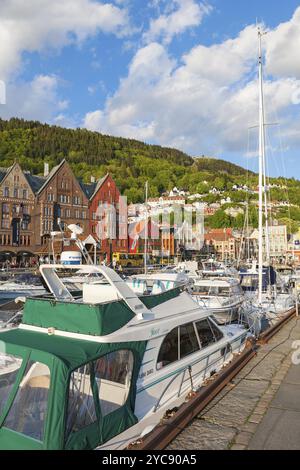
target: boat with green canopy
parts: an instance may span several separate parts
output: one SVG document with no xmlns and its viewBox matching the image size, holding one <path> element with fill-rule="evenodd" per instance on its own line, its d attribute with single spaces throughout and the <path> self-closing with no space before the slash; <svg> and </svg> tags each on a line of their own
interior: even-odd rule
<svg viewBox="0 0 300 470">
<path fill-rule="evenodd" d="M 111 269 L 103 266 L 95 268 L 103 278 L 84 285 L 81 294 L 70 292 L 58 276 L 59 265 L 44 265 L 39 268 L 50 293 L 38 298 L 28 298 L 25 304 L 22 322 L 17 328 L 0 332 L 0 449 L 26 449 L 47 450 L 122 449 L 154 428 L 167 411 L 182 404 L 190 391 L 198 389 L 205 380 L 217 372 L 245 347 L 248 331 L 241 325 L 220 326 L 180 287 L 160 294 L 138 297 L 123 280 Z"/>
</svg>

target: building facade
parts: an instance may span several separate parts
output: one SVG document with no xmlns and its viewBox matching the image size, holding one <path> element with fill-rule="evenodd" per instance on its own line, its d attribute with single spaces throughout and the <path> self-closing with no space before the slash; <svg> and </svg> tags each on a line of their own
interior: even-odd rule
<svg viewBox="0 0 300 470">
<path fill-rule="evenodd" d="M 86 193 L 89 198 L 89 228 L 90 234 L 98 241 L 100 258 L 105 260 L 110 263 L 112 260 L 112 253 L 117 252 L 128 253 L 127 220 L 127 206 L 118 189 L 111 175 L 107 174 L 103 178 L 96 182 L 88 185 L 83 185 Z"/>
<path fill-rule="evenodd" d="M 15 163 L 9 168 L 0 170 L 0 261 L 4 262 L 5 258 L 10 258 L 13 263 L 18 262 L 26 262 L 27 258 L 34 257 L 35 245 L 35 227 L 34 220 L 35 202 L 34 185 L 36 182 L 29 173 L 23 172 L 19 164 Z"/>
<path fill-rule="evenodd" d="M 36 194 L 35 215 L 35 250 L 37 254 L 42 254 L 47 253 L 49 246 L 49 241 L 51 236 L 51 232 L 60 230 L 67 231 L 67 226 L 71 224 L 77 224 L 83 229 L 83 233 L 86 237 L 89 233 L 89 201 L 85 192 L 67 162 L 64 159 L 60 164 L 53 168 L 49 174 L 45 176 L 44 182 L 38 190 Z"/>
<path fill-rule="evenodd" d="M 231 261 L 237 259 L 239 251 L 240 241 L 233 234 L 232 229 L 217 229 L 211 230 L 205 234 L 205 240 L 206 244 L 211 246 L 214 250 L 218 257 L 222 261 Z"/>
<path fill-rule="evenodd" d="M 60 164 L 54 167 L 49 174 L 46 164 L 44 176 L 36 176 L 24 171 L 17 162 L 9 168 L 0 168 L 0 265 L 7 261 L 20 264 L 21 260 L 37 261 L 37 257 L 44 257 L 51 252 L 51 232 L 58 231 L 68 232 L 67 227 L 71 224 L 79 225 L 83 230 L 82 239 L 89 239 L 90 234 L 97 241 L 98 253 L 98 258 L 111 261 L 111 253 L 115 251 L 128 252 L 127 221 L 127 209 L 125 201 L 120 197 L 120 192 L 111 176 L 107 175 L 97 182 L 89 184 L 83 184 L 75 176 L 67 161 L 63 160 Z M 112 229 L 108 229 L 112 221 L 116 221 L 116 227 L 113 234 Z M 62 243 L 55 245 L 58 256 L 62 247 Z M 102 234 L 98 233 L 101 229 L 105 230 Z M 111 211 L 111 206 L 115 212 Z"/>
</svg>

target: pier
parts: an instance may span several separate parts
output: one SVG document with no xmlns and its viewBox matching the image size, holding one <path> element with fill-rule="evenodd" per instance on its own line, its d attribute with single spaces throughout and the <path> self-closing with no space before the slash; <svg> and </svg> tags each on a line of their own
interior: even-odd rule
<svg viewBox="0 0 300 470">
<path fill-rule="evenodd" d="M 197 416 L 187 428 L 182 431 L 179 435 L 166 449 L 171 450 L 207 450 L 286 449 L 299 449 L 300 429 L 300 366 L 292 365 L 292 355 L 295 351 L 292 347 L 294 341 L 300 340 L 300 318 L 296 317 L 283 327 L 268 343 L 261 346 L 256 355 L 244 368 L 207 407 L 204 411 Z"/>
</svg>

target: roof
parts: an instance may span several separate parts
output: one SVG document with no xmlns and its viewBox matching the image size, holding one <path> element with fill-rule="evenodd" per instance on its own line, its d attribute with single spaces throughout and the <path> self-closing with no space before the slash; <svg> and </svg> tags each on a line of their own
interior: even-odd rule
<svg viewBox="0 0 300 470">
<path fill-rule="evenodd" d="M 66 159 L 63 159 L 57 166 L 53 167 L 48 176 L 44 181 L 44 182 L 40 188 L 39 188 L 37 192 L 38 194 L 42 192 L 42 191 L 46 186 L 47 184 L 53 177 L 62 166 L 66 163 Z"/>
<path fill-rule="evenodd" d="M 93 199 L 93 198 L 97 193 L 106 180 L 109 175 L 109 173 L 107 173 L 107 174 L 96 182 L 87 184 L 80 181 L 81 188 L 82 188 L 89 200 Z"/>
<path fill-rule="evenodd" d="M 86 362 L 90 359 L 94 359 L 97 354 L 102 348 L 102 344 L 90 341 L 86 341 L 78 339 L 47 335 L 47 334 L 24 330 L 17 328 L 19 329 L 11 330 L 6 332 L 0 333 L 0 340 L 5 342 L 7 344 L 12 344 L 17 346 L 44 352 L 56 357 L 62 361 L 70 368 L 75 368 Z"/>
<path fill-rule="evenodd" d="M 93 193 L 90 198 L 92 199 L 96 194 L 104 183 L 109 175 L 108 172 L 105 176 L 97 181 L 96 186 Z"/>
<path fill-rule="evenodd" d="M 84 183 L 80 180 L 79 179 L 79 183 L 82 189 L 88 198 L 89 199 L 91 198 L 94 193 L 97 183 L 90 183 L 88 184 Z"/>
<path fill-rule="evenodd" d="M 0 184 L 1 182 L 5 176 L 6 174 L 7 169 L 1 168 L 0 169 Z"/>
<path fill-rule="evenodd" d="M 37 176 L 33 175 L 28 172 L 24 172 L 24 174 L 31 188 L 34 193 L 37 193 L 44 184 L 46 179 L 45 177 Z"/>
<path fill-rule="evenodd" d="M 4 167 L 0 167 L 0 184 L 1 182 L 10 171 L 14 165 L 10 165 L 12 166 L 6 168 Z"/>
<path fill-rule="evenodd" d="M 232 231 L 232 229 L 214 229 L 216 230 L 212 230 L 205 234 L 205 240 L 225 241 L 228 241 L 229 238 L 234 238 Z"/>
</svg>

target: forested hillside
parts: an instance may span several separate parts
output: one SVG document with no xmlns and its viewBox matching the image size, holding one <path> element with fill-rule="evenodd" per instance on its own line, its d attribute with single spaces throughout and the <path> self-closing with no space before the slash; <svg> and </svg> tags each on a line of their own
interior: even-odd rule
<svg viewBox="0 0 300 470">
<path fill-rule="evenodd" d="M 232 191 L 233 185 L 246 185 L 250 188 L 256 188 L 258 176 L 226 161 L 205 157 L 193 158 L 179 150 L 146 144 L 135 140 L 109 136 L 83 129 L 67 129 L 38 122 L 13 119 L 6 121 L 0 119 L 0 166 L 8 168 L 16 159 L 23 168 L 35 174 L 42 174 L 44 162 L 49 162 L 50 168 L 66 157 L 77 176 L 87 183 L 92 175 L 99 178 L 109 171 L 115 179 L 122 193 L 128 196 L 129 201 L 139 202 L 144 200 L 144 184 L 148 179 L 150 188 L 150 196 L 154 197 L 172 189 L 174 186 L 195 193 L 205 194 L 204 201 L 211 203 L 220 200 L 220 196 L 208 193 L 212 187 L 222 191 L 222 198 L 230 197 L 234 207 L 247 199 L 255 204 L 256 194 L 249 195 L 242 191 L 236 192 Z M 300 182 L 294 179 L 286 180 L 280 178 L 270 180 L 275 186 L 270 193 L 273 201 L 288 201 L 298 206 L 300 199 Z M 236 225 L 237 221 L 224 214 L 225 206 L 212 223 L 218 226 Z M 292 217 L 290 209 L 282 208 L 275 212 L 283 220 L 288 218 L 300 221 L 300 211 L 295 207 Z M 242 216 L 238 225 L 243 222 Z"/>
</svg>

